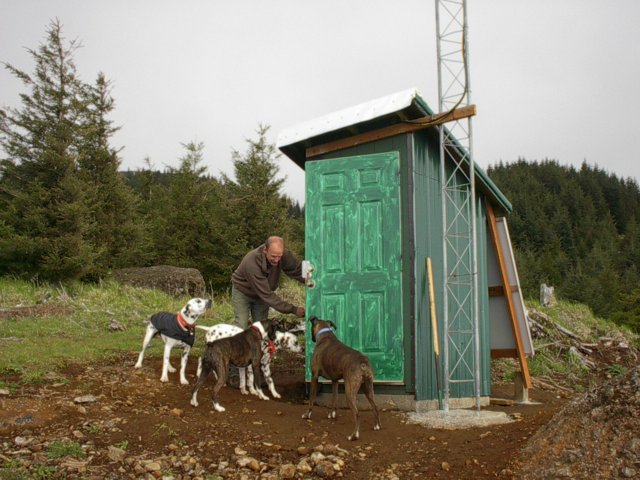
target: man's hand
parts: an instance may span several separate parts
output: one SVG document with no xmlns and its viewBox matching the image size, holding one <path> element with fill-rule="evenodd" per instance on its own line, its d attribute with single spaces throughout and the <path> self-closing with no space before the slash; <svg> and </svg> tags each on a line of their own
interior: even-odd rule
<svg viewBox="0 0 640 480">
<path fill-rule="evenodd" d="M 303 307 L 296 307 L 295 312 L 295 314 L 296 316 L 301 318 L 305 316 L 305 308 Z"/>
</svg>

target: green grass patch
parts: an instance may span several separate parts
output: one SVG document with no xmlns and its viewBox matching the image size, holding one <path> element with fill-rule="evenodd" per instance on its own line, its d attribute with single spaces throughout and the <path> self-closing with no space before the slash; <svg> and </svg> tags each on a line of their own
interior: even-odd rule
<svg viewBox="0 0 640 480">
<path fill-rule="evenodd" d="M 78 443 L 74 441 L 70 442 L 54 441 L 47 449 L 47 454 L 48 458 L 52 459 L 56 459 L 65 457 L 69 456 L 77 458 L 84 458 L 86 455 L 86 453 Z"/>
</svg>

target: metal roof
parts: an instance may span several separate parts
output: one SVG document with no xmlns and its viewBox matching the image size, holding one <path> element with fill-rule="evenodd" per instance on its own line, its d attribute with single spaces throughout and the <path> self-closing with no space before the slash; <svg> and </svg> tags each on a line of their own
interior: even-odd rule
<svg viewBox="0 0 640 480">
<path fill-rule="evenodd" d="M 309 148 L 386 127 L 408 120 L 412 120 L 435 113 L 424 100 L 415 87 L 331 113 L 315 119 L 292 126 L 281 131 L 276 139 L 276 146 L 288 157 L 303 169 L 307 160 L 305 151 Z M 474 167 L 476 174 L 476 186 L 491 197 L 497 203 L 496 207 L 507 212 L 511 212 L 512 208 L 511 204 L 482 168 L 475 163 Z M 459 151 L 464 151 L 463 146 L 458 146 Z"/>
</svg>

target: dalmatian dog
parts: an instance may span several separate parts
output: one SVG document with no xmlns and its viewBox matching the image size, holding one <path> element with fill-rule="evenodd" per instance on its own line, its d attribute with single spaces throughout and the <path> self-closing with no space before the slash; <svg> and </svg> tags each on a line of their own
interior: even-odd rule
<svg viewBox="0 0 640 480">
<path fill-rule="evenodd" d="M 181 347 L 183 350 L 181 358 L 180 383 L 184 385 L 188 384 L 185 373 L 189 352 L 194 343 L 195 337 L 195 327 L 198 319 L 206 310 L 210 309 L 213 303 L 211 299 L 193 298 L 177 313 L 163 312 L 154 313 L 149 319 L 143 343 L 135 368 L 141 368 L 145 351 L 152 339 L 159 333 L 164 343 L 163 363 L 162 367 L 161 382 L 168 382 L 168 372 L 174 373 L 176 370 L 170 363 L 171 350 L 175 347 Z"/>
<path fill-rule="evenodd" d="M 261 370 L 270 391 L 273 397 L 278 399 L 282 397 L 277 391 L 271 375 L 270 363 L 275 353 L 278 349 L 285 349 L 297 353 L 301 353 L 302 349 L 295 335 L 289 332 L 284 332 L 276 330 L 276 340 L 272 343 L 263 339 L 262 345 Z M 218 339 L 232 336 L 243 331 L 241 328 L 235 325 L 227 324 L 218 324 L 210 327 L 197 325 L 197 328 L 206 331 L 205 343 L 210 343 Z M 240 390 L 243 395 L 251 394 L 259 396 L 253 387 L 254 383 L 253 368 L 249 365 L 246 369 L 242 367 L 238 369 L 239 371 Z M 197 375 L 199 378 L 202 368 L 202 358 L 199 358 Z M 247 392 L 247 384 L 249 388 Z"/>
</svg>

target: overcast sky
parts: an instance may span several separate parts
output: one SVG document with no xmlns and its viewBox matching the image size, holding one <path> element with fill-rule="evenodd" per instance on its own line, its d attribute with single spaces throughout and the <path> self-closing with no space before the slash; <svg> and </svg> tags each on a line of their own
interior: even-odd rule
<svg viewBox="0 0 640 480">
<path fill-rule="evenodd" d="M 32 74 L 34 63 L 27 50 L 44 42 L 46 29 L 52 19 L 59 18 L 66 38 L 79 40 L 84 46 L 74 55 L 80 78 L 91 84 L 100 70 L 112 81 L 116 107 L 111 119 L 122 128 L 113 138 L 113 147 L 121 148 L 122 168 L 142 168 L 146 156 L 157 169 L 178 165 L 184 150 L 181 144 L 196 140 L 205 143 L 205 162 L 211 175 L 232 174 L 231 150 L 245 151 L 247 138 L 254 138 L 258 123 L 270 125 L 269 139 L 274 143 L 280 130 L 354 105 L 415 86 L 433 110 L 438 110 L 434 0 L 173 0 L 0 0 L 0 59 Z M 484 168 L 499 161 L 552 159 L 579 167 L 583 161 L 624 177 L 640 178 L 640 120 L 636 110 L 640 105 L 640 49 L 637 45 L 640 20 L 640 0 L 468 0 L 471 98 L 479 110 L 473 121 L 475 161 Z M 304 172 L 282 155 L 279 165 L 281 174 L 287 177 L 284 193 L 304 202 Z M 4 69 L 0 70 L 0 106 L 17 106 L 23 86 Z"/>
</svg>

